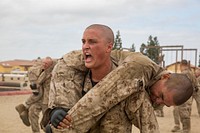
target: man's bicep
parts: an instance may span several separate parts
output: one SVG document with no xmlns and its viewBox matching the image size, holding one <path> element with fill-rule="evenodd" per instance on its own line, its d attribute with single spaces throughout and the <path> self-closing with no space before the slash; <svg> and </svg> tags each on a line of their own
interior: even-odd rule
<svg viewBox="0 0 200 133">
<path fill-rule="evenodd" d="M 52 105 L 70 109 L 82 96 L 82 86 L 84 78 L 84 73 L 67 66 L 64 64 L 60 64 L 54 68 L 52 75 L 51 83 L 49 95 L 53 97 L 49 97 L 49 107 L 52 103 Z M 51 100 L 52 99 L 54 100 Z"/>
</svg>

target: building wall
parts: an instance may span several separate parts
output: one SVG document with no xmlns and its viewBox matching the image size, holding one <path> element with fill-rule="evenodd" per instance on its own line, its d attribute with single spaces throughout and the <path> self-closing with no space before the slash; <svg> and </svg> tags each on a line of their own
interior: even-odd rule
<svg viewBox="0 0 200 133">
<path fill-rule="evenodd" d="M 0 73 L 11 73 L 11 71 L 16 71 L 14 70 L 22 71 L 26 71 L 29 69 L 26 67 L 19 66 L 5 67 L 0 65 Z"/>
<path fill-rule="evenodd" d="M 166 67 L 168 71 L 179 73 L 180 73 L 180 64 L 178 62 L 177 64 L 173 64 Z"/>
<path fill-rule="evenodd" d="M 27 75 L 17 74 L 3 74 L 4 78 L 3 77 L 4 81 L 9 82 L 17 82 L 15 83 L 24 82 L 28 82 L 28 78 Z"/>
<path fill-rule="evenodd" d="M 178 62 L 179 63 L 175 63 L 167 66 L 166 69 L 169 71 L 178 73 L 182 72 L 180 70 L 180 63 Z M 195 68 L 191 66 L 191 70 L 194 71 Z"/>
<path fill-rule="evenodd" d="M 12 72 L 14 70 L 25 71 L 25 68 L 20 66 L 13 66 L 12 68 Z"/>
<path fill-rule="evenodd" d="M 0 73 L 10 73 L 12 71 L 12 67 L 4 67 L 0 65 Z"/>
</svg>

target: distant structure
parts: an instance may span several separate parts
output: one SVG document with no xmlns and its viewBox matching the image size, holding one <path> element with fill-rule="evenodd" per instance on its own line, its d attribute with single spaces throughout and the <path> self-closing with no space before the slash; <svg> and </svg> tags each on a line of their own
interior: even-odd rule
<svg viewBox="0 0 200 133">
<path fill-rule="evenodd" d="M 0 93 L 1 91 L 18 90 L 23 89 L 27 87 L 29 83 L 27 72 L 30 66 L 31 67 L 35 62 L 36 61 L 24 60 L 10 60 L 8 61 L 4 61 L 0 62 Z"/>
<path fill-rule="evenodd" d="M 188 59 L 191 63 L 191 60 L 194 60 L 194 66 L 197 67 L 197 49 L 186 49 L 182 46 L 184 45 L 167 45 L 163 46 L 145 46 L 142 48 L 147 49 L 151 49 L 149 48 L 155 49 L 159 49 L 159 58 L 158 56 L 159 61 L 159 65 L 163 67 L 166 67 L 166 58 L 168 58 L 169 59 L 171 63 L 177 62 L 183 60 L 183 57 L 186 56 L 186 52 L 192 52 L 194 53 L 193 56 L 191 54 L 188 58 L 187 56 L 187 61 Z M 175 57 L 172 57 L 172 52 L 175 52 Z M 166 55 L 166 53 L 171 53 L 168 55 Z M 177 69 L 177 66 L 176 67 Z"/>
<path fill-rule="evenodd" d="M 181 73 L 180 67 L 181 61 L 177 61 L 179 62 L 175 62 L 166 66 L 166 69 L 172 72 Z M 197 68 L 197 66 L 196 68 L 193 64 L 189 64 L 189 68 L 193 71 Z M 190 61 L 187 62 L 190 63 Z"/>
<path fill-rule="evenodd" d="M 17 60 L 12 60 L 4 61 L 0 62 L 0 73 L 11 73 L 13 71 L 27 71 L 29 67 L 31 67 L 34 63 L 34 61 L 26 60 L 19 60 L 15 59 Z"/>
</svg>

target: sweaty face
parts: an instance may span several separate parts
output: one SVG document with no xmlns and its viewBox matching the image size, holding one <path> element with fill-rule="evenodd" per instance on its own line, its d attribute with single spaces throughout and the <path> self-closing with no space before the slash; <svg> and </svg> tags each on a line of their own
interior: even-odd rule
<svg viewBox="0 0 200 133">
<path fill-rule="evenodd" d="M 110 54 L 108 54 L 111 50 L 112 48 L 108 45 L 110 45 L 109 43 L 103 35 L 101 30 L 95 29 L 86 29 L 83 35 L 82 42 L 82 49 L 84 57 L 85 63 L 85 65 L 87 68 L 94 69 L 102 66 L 106 60 L 109 59 L 108 56 Z"/>
<path fill-rule="evenodd" d="M 155 106 L 156 105 L 164 104 L 169 107 L 170 106 L 175 105 L 173 101 L 173 92 L 168 90 L 167 89 L 166 85 L 164 84 L 166 80 L 167 79 L 162 79 L 164 80 L 160 80 L 156 83 L 150 88 L 150 96 L 151 100 Z"/>
</svg>

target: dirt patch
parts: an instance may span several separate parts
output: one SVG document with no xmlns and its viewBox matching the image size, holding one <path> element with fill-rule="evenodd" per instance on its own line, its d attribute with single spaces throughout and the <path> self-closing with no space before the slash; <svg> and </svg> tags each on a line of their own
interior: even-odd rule
<svg viewBox="0 0 200 133">
<path fill-rule="evenodd" d="M 30 95 L 10 95 L 8 96 L 0 96 L 0 108 L 1 106 L 0 113 L 0 119 L 1 117 L 0 126 L 0 133 L 31 133 L 31 128 L 24 125 L 23 124 L 20 119 L 18 114 L 15 109 L 15 106 L 19 104 L 24 102 L 28 97 Z M 158 117 L 158 123 L 159 121 L 160 129 L 161 133 L 171 133 L 171 130 L 174 125 L 172 113 L 173 109 L 173 107 L 164 107 L 164 117 Z M 200 131 L 200 127 L 199 122 L 200 124 L 200 119 L 197 112 L 196 105 L 195 101 L 193 101 L 192 110 L 191 121 L 191 125 L 192 129 L 191 133 L 199 133 Z M 134 128 L 133 131 L 133 133 L 139 133 L 139 131 L 138 130 Z"/>
</svg>

